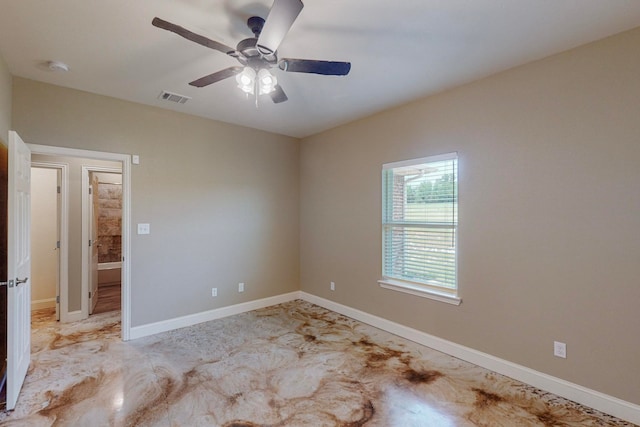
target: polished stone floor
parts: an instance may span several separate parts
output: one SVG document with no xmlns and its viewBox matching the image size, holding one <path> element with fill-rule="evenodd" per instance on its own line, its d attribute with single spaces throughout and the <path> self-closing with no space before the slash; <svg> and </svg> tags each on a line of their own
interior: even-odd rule
<svg viewBox="0 0 640 427">
<path fill-rule="evenodd" d="M 0 425 L 15 426 L 220 426 L 233 427 L 268 426 L 386 426 L 438 426 L 632 426 L 627 423 L 398 337 L 303 301 L 295 301 L 129 342 L 120 341 L 119 312 L 100 314 L 75 324 L 57 324 L 44 316 L 35 317 L 32 364 L 15 412 L 0 415 Z"/>
</svg>

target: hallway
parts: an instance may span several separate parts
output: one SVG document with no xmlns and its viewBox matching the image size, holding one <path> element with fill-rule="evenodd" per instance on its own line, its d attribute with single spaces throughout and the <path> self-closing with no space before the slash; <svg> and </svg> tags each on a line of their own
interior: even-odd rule
<svg viewBox="0 0 640 427">
<path fill-rule="evenodd" d="M 115 284 L 99 285 L 98 292 L 98 301 L 92 315 L 99 314 L 117 310 L 120 310 L 121 306 L 121 286 L 119 282 Z"/>
</svg>

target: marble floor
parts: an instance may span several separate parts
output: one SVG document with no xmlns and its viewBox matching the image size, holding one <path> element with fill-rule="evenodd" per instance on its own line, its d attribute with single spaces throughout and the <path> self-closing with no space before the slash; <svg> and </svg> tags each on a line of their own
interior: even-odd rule
<svg viewBox="0 0 640 427">
<path fill-rule="evenodd" d="M 258 426 L 403 426 L 438 426 L 632 426 L 630 424 L 385 332 L 303 301 L 283 304 L 128 342 L 120 341 L 119 312 L 104 313 L 75 324 L 58 324 L 44 316 L 34 317 L 33 356 L 31 366 L 15 412 L 0 415 L 0 426 L 157 426 L 162 427 L 195 426 L 253 427 Z"/>
</svg>

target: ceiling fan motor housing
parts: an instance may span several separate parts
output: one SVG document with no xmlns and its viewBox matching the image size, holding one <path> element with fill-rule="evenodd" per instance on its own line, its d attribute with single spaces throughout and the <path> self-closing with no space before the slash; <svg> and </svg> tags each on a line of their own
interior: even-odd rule
<svg viewBox="0 0 640 427">
<path fill-rule="evenodd" d="M 241 54 L 237 58 L 241 64 L 255 69 L 256 71 L 261 68 L 272 68 L 277 62 L 277 57 L 275 52 L 269 55 L 265 55 L 258 50 L 257 45 L 258 39 L 262 31 L 265 21 L 263 18 L 257 16 L 253 16 L 248 19 L 247 24 L 250 30 L 254 33 L 254 37 L 245 39 L 238 43 L 236 49 Z"/>
<path fill-rule="evenodd" d="M 270 68 L 276 65 L 277 61 L 277 57 L 275 53 L 271 55 L 262 55 L 258 50 L 256 46 L 258 38 L 248 38 L 239 42 L 236 49 L 242 54 L 237 57 L 239 62 L 243 65 L 251 67 L 255 69 L 264 68 Z"/>
</svg>

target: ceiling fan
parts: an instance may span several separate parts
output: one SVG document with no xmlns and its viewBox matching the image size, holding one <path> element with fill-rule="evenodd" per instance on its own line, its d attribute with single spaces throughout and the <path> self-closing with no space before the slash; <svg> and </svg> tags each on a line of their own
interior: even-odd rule
<svg viewBox="0 0 640 427">
<path fill-rule="evenodd" d="M 277 82 L 277 78 L 268 71 L 275 67 L 287 72 L 310 73 L 324 75 L 343 76 L 349 73 L 351 66 L 350 62 L 343 62 L 286 58 L 278 59 L 277 49 L 293 24 L 303 7 L 302 0 L 275 0 L 266 20 L 260 17 L 254 16 L 248 19 L 247 24 L 255 36 L 240 41 L 235 49 L 190 31 L 182 27 L 155 17 L 152 22 L 154 26 L 174 33 L 201 45 L 219 51 L 237 59 L 241 66 L 235 66 L 224 69 L 190 82 L 189 84 L 196 87 L 203 87 L 234 76 L 240 89 L 249 94 L 255 94 L 257 103 L 258 95 L 269 94 L 274 103 L 280 103 L 289 99 L 282 88 Z"/>
</svg>

